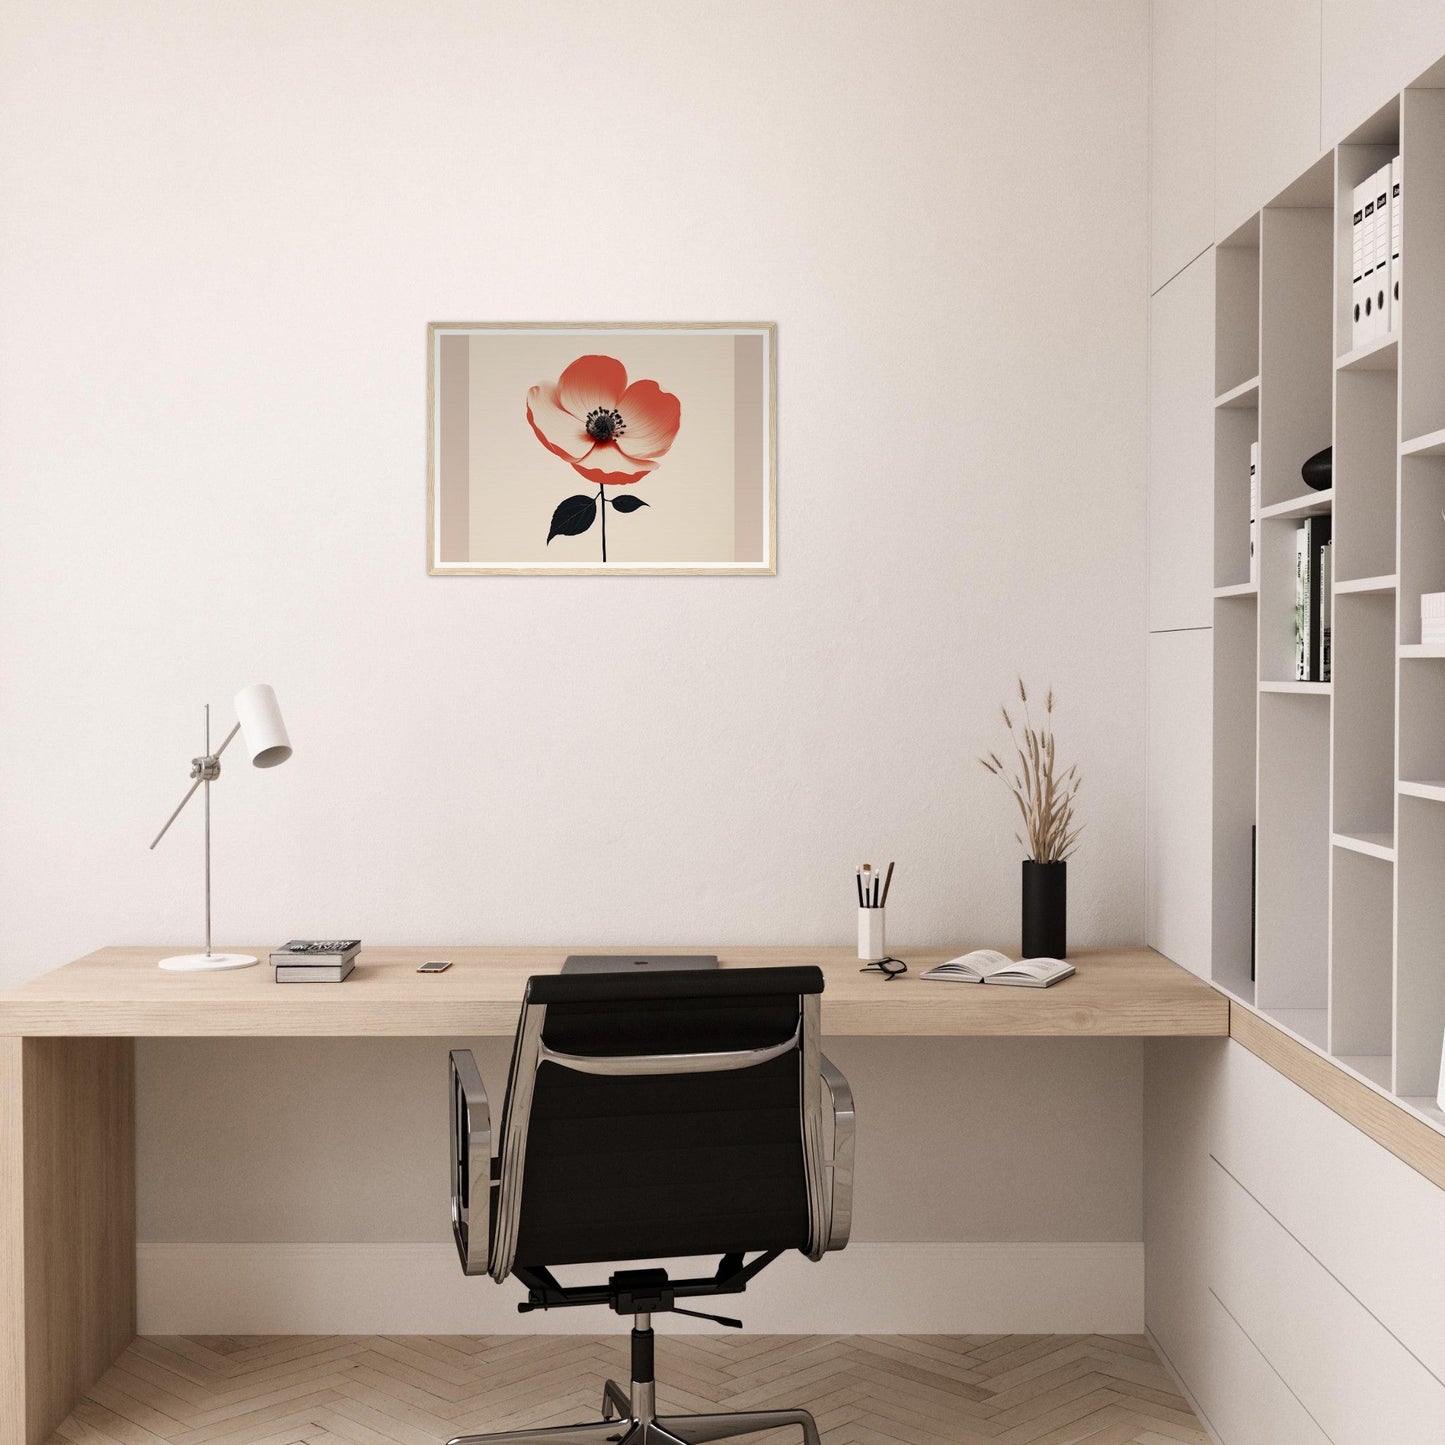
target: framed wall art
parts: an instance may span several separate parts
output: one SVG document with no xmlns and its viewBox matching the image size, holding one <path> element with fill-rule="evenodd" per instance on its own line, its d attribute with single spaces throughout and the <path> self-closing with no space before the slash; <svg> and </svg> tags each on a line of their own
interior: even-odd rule
<svg viewBox="0 0 1445 1445">
<path fill-rule="evenodd" d="M 431 323 L 428 327 L 428 569 L 431 574 L 770 574 L 776 571 L 776 326 L 772 323 Z"/>
</svg>

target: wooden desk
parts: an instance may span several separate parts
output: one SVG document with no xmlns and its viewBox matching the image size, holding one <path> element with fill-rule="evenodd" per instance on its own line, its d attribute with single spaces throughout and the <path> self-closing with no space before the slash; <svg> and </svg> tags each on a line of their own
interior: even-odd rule
<svg viewBox="0 0 1445 1445">
<path fill-rule="evenodd" d="M 583 948 L 437 947 L 365 947 L 349 980 L 341 986 L 277 986 L 267 966 L 213 974 L 174 974 L 155 967 L 174 947 L 106 948 L 0 995 L 0 1035 L 84 1037 L 207 1036 L 508 1036 L 514 1032 L 525 979 L 532 974 L 557 972 L 568 952 L 617 950 Z M 719 956 L 724 967 L 815 964 L 824 970 L 823 1032 L 833 1035 L 975 1036 L 1192 1036 L 1228 1034 L 1228 1000 L 1195 977 L 1150 949 L 1081 949 L 1070 955 L 1078 974 L 1049 990 L 929 983 L 918 975 L 962 949 L 905 950 L 911 972 L 888 983 L 878 974 L 863 974 L 851 948 L 797 947 L 724 949 Z M 454 966 L 442 975 L 418 976 L 415 968 L 429 957 L 451 958 Z M 265 959 L 267 949 L 247 948 Z"/>
<path fill-rule="evenodd" d="M 156 1036 L 511 1036 L 526 977 L 558 969 L 566 952 L 601 951 L 579 945 L 569 948 L 380 947 L 363 949 L 356 971 L 344 985 L 276 986 L 267 966 L 216 974 L 165 974 L 154 965 L 177 947 L 108 947 L 0 996 L 0 1445 L 39 1445 L 135 1335 L 135 1267 L 133 1038 Z M 824 969 L 823 1028 L 827 1035 L 1136 1037 L 1228 1035 L 1227 998 L 1149 949 L 1080 950 L 1070 956 L 1079 973 L 1049 991 L 925 983 L 917 975 L 964 948 L 905 950 L 912 972 L 894 981 L 863 973 L 849 948 L 784 947 L 723 950 L 724 967 L 816 963 Z M 455 966 L 441 975 L 418 976 L 415 966 L 428 957 L 451 957 Z"/>
</svg>

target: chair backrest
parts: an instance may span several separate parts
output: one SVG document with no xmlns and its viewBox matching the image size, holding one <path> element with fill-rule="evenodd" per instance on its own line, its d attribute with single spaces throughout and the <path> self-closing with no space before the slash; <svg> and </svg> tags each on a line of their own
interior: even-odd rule
<svg viewBox="0 0 1445 1445">
<path fill-rule="evenodd" d="M 489 1270 L 500 1281 L 517 1266 L 534 1267 L 797 1248 L 818 1258 L 827 1246 L 818 1086 L 821 971 L 802 967 L 667 973 L 538 976 L 529 980 L 515 1043 L 501 1130 L 498 1193 Z"/>
</svg>

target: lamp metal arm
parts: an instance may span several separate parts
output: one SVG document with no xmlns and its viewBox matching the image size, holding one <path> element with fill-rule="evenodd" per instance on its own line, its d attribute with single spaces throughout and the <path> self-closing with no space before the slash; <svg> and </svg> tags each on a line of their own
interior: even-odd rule
<svg viewBox="0 0 1445 1445">
<path fill-rule="evenodd" d="M 219 758 L 241 727 L 238 721 L 214 754 L 209 753 L 193 759 L 190 777 L 194 780 L 191 786 L 149 846 L 153 850 L 164 836 L 196 791 L 204 783 L 208 783 L 219 777 L 220 771 Z"/>
</svg>

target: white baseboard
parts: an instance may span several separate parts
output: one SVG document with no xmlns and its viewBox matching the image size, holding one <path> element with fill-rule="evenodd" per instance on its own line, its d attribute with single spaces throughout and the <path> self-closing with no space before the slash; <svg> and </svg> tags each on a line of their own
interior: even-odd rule
<svg viewBox="0 0 1445 1445">
<path fill-rule="evenodd" d="M 750 1331 L 768 1333 L 1140 1333 L 1144 1327 L 1144 1251 L 1142 1243 L 858 1243 L 815 1264 L 794 1253 L 773 1264 L 742 1295 L 718 1298 L 717 1311 L 742 1317 Z M 599 1333 L 614 1328 L 598 1309 L 516 1313 L 522 1287 L 463 1276 L 450 1244 L 148 1244 L 137 1246 L 139 1329 L 144 1334 L 468 1334 Z M 667 1322 L 668 1331 L 718 1328 L 673 1315 Z"/>
</svg>

